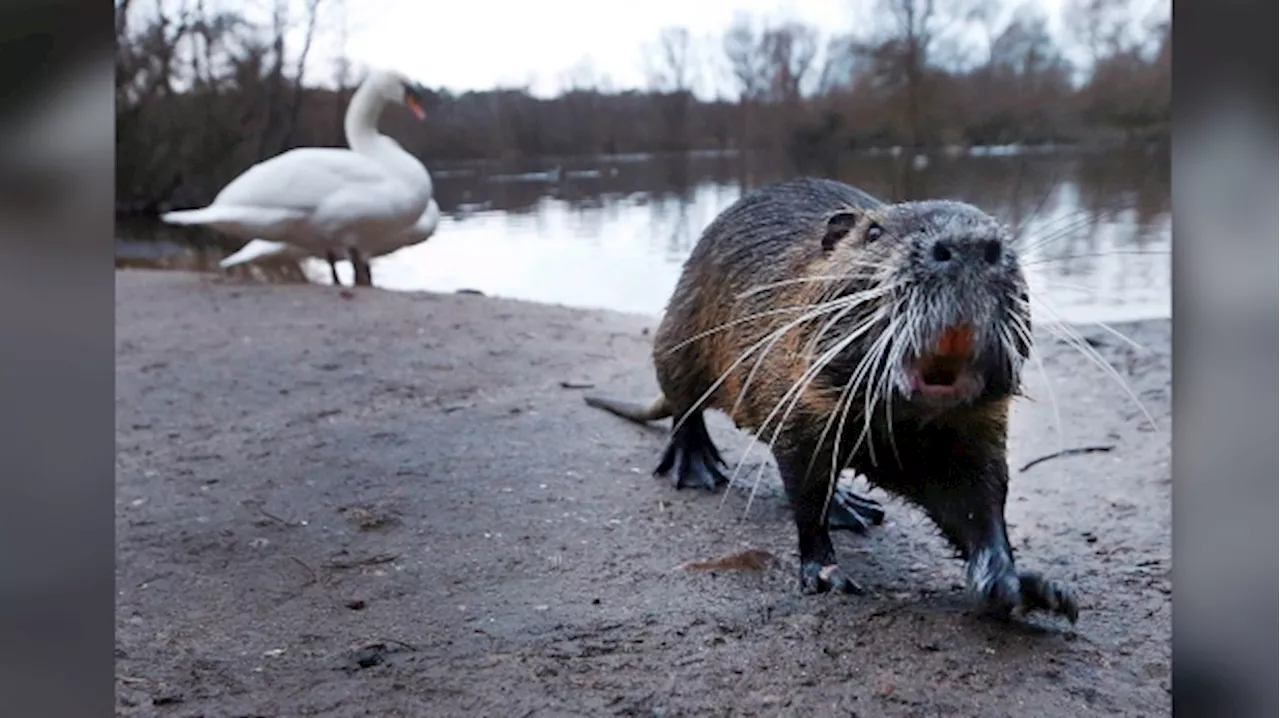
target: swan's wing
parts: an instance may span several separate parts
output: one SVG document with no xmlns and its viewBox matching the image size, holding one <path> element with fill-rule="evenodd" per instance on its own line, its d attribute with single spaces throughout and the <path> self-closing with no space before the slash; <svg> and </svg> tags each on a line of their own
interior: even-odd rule
<svg viewBox="0 0 1280 718">
<path fill-rule="evenodd" d="M 438 204 L 434 198 L 428 201 L 427 207 L 414 225 L 393 233 L 377 233 L 368 237 L 365 242 L 364 247 L 372 256 L 381 256 L 393 253 L 403 248 L 420 243 L 430 238 L 434 233 L 439 223 L 441 216 Z"/>
<path fill-rule="evenodd" d="M 306 256 L 302 250 L 282 242 L 267 241 L 260 239 L 253 239 L 236 252 L 220 261 L 219 266 L 225 270 L 235 266 L 260 260 L 265 258 L 288 254 L 295 254 L 299 256 Z"/>
<path fill-rule="evenodd" d="M 361 186 L 372 187 L 386 182 L 392 177 L 375 162 L 353 151 L 334 148 L 300 148 L 289 151 L 251 167 L 225 187 L 216 197 L 212 206 L 229 205 L 275 209 L 311 211 L 337 192 Z"/>
<path fill-rule="evenodd" d="M 416 242 L 425 240 L 431 237 L 434 233 L 438 226 L 441 216 L 440 210 L 437 202 L 432 197 L 429 201 L 426 209 L 415 225 L 405 232 L 414 236 Z"/>
</svg>

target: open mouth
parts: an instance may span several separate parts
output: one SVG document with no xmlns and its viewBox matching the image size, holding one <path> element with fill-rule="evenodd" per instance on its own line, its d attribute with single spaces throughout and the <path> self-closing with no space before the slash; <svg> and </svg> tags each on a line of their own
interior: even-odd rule
<svg viewBox="0 0 1280 718">
<path fill-rule="evenodd" d="M 912 395 L 933 401 L 948 402 L 962 401 L 974 397 L 981 391 L 982 381 L 972 364 L 972 350 L 973 344 L 972 331 L 967 327 L 951 327 L 943 333 L 932 352 L 923 355 L 910 362 L 906 369 Z"/>
</svg>

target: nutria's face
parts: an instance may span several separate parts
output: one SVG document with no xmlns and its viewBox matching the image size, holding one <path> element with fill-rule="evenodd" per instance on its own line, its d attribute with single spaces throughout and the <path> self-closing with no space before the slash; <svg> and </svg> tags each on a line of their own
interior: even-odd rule
<svg viewBox="0 0 1280 718">
<path fill-rule="evenodd" d="M 838 336 L 863 331 L 854 356 L 859 363 L 842 367 L 886 399 L 891 389 L 912 405 L 942 409 L 983 399 L 1008 396 L 1017 390 L 1022 365 L 1030 349 L 1030 322 L 1027 287 L 1007 229 L 984 212 L 968 204 L 945 200 L 894 204 L 874 211 L 841 213 L 830 218 L 823 244 L 826 264 L 856 278 L 841 290 L 846 297 L 863 292 L 866 300 L 843 320 Z"/>
</svg>

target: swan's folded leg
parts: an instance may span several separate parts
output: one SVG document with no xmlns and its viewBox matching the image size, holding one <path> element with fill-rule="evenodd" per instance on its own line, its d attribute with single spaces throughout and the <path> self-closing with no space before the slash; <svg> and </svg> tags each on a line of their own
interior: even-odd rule
<svg viewBox="0 0 1280 718">
<path fill-rule="evenodd" d="M 350 247 L 348 251 L 353 268 L 354 277 L 353 286 L 372 286 L 371 273 L 371 269 L 368 263 L 362 256 L 358 248 L 354 247 Z"/>
<path fill-rule="evenodd" d="M 336 268 L 336 264 L 338 260 L 337 254 L 331 249 L 326 251 L 326 259 L 330 266 L 332 282 L 334 286 L 341 286 L 341 282 Z"/>
</svg>

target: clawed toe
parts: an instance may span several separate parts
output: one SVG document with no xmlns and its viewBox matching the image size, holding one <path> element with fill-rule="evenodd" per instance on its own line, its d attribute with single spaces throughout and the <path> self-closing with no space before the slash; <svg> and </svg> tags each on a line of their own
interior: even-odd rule
<svg viewBox="0 0 1280 718">
<path fill-rule="evenodd" d="M 728 478 L 721 469 L 721 462 L 703 452 L 681 451 L 676 457 L 674 474 L 671 479 L 676 489 L 695 488 L 716 491 L 719 487 L 728 483 Z M 664 476 L 672 473 L 669 468 L 665 471 L 655 471 L 655 475 Z"/>
<path fill-rule="evenodd" d="M 1019 575 L 1020 590 L 1022 597 L 1022 604 L 1025 611 L 1039 610 L 1064 616 L 1072 625 L 1077 622 L 1079 613 L 1078 604 L 1073 589 L 1064 583 L 1046 578 L 1035 572 L 1024 572 Z"/>
<path fill-rule="evenodd" d="M 835 564 L 822 565 L 815 562 L 807 562 L 802 564 L 800 572 L 801 591 L 806 594 L 814 594 L 830 592 L 849 594 L 861 594 L 863 589 L 860 585 L 851 579 Z"/>
<path fill-rule="evenodd" d="M 1028 614 L 1035 611 L 1041 611 L 1066 617 L 1074 625 L 1078 618 L 1078 605 L 1072 589 L 1064 583 L 1047 579 L 1035 572 L 1022 572 L 1016 575 L 1008 573 L 1000 579 L 990 583 L 980 592 L 985 613 L 994 617 L 1005 619 Z"/>
<path fill-rule="evenodd" d="M 730 481 L 722 469 L 725 464 L 710 436 L 701 415 L 691 417 L 676 429 L 659 464 L 654 471 L 655 476 L 671 476 L 675 489 L 702 488 L 713 492 Z"/>
</svg>

